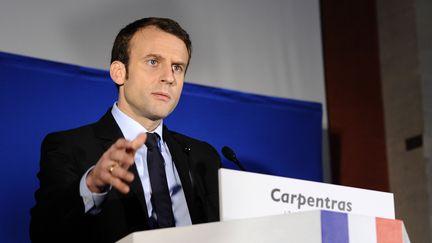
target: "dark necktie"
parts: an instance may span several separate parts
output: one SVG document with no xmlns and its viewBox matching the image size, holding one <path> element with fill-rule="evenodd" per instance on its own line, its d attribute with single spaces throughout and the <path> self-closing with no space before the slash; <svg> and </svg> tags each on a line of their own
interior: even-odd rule
<svg viewBox="0 0 432 243">
<path fill-rule="evenodd" d="M 152 191 L 151 196 L 151 201 L 152 205 L 156 212 L 157 222 L 158 228 L 162 228 L 171 227 L 175 226 L 171 200 L 169 193 L 168 185 L 165 171 L 164 160 L 161 153 L 158 145 L 159 137 L 156 133 L 147 133 L 147 139 L 145 143 L 148 149 L 147 154 L 147 162 L 150 180 L 150 183 Z"/>
</svg>

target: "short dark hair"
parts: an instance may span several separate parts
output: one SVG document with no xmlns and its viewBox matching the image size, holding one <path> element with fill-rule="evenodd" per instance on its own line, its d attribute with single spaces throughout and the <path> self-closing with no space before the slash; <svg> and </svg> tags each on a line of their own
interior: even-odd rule
<svg viewBox="0 0 432 243">
<path fill-rule="evenodd" d="M 189 35 L 177 22 L 171 19 L 166 18 L 152 17 L 148 17 L 137 20 L 129 24 L 122 29 L 120 31 L 116 37 L 113 46 L 111 56 L 111 64 L 115 61 L 120 61 L 125 65 L 126 69 L 126 76 L 127 74 L 130 51 L 129 45 L 132 38 L 137 31 L 148 26 L 154 26 L 166 32 L 174 35 L 180 39 L 185 43 L 189 55 L 187 64 L 188 66 L 191 57 L 192 51 L 191 39 L 190 41 Z"/>
</svg>

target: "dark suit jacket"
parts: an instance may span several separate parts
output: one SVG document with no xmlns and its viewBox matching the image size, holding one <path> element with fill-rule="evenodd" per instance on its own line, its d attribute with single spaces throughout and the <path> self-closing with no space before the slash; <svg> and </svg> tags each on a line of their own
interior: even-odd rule
<svg viewBox="0 0 432 243">
<path fill-rule="evenodd" d="M 130 192 L 125 195 L 114 189 L 110 190 L 101 207 L 101 212 L 96 215 L 85 214 L 83 200 L 79 192 L 80 179 L 87 170 L 96 163 L 104 152 L 119 138 L 124 137 L 109 110 L 97 123 L 71 130 L 50 134 L 44 139 L 41 149 L 40 171 L 38 175 L 41 187 L 35 192 L 36 205 L 31 210 L 30 236 L 33 242 L 113 242 L 118 240 L 132 232 L 145 230 L 149 229 L 146 205 L 142 187 L 135 164 L 130 169 L 136 176 L 130 187 Z M 220 166 L 220 157 L 214 148 L 208 144 L 171 131 L 164 127 L 163 135 L 171 154 L 181 180 L 192 222 L 194 224 L 219 220 L 217 171 Z"/>
</svg>

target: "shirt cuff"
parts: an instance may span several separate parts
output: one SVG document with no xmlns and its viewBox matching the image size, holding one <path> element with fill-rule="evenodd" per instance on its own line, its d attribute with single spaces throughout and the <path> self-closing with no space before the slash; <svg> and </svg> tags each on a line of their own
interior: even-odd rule
<svg viewBox="0 0 432 243">
<path fill-rule="evenodd" d="M 87 185 L 86 180 L 86 178 L 88 174 L 94 167 L 93 165 L 92 167 L 88 169 L 81 179 L 80 182 L 80 189 L 79 187 L 81 197 L 83 198 L 83 202 L 85 207 L 85 213 L 87 213 L 96 214 L 100 212 L 100 206 L 104 200 L 107 194 L 111 188 L 111 185 L 106 192 L 98 193 L 91 192 Z"/>
</svg>

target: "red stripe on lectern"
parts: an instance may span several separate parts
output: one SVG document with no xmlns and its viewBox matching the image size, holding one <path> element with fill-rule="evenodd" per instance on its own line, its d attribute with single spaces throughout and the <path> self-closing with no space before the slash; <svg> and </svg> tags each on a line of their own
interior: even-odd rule
<svg viewBox="0 0 432 243">
<path fill-rule="evenodd" d="M 395 220 L 380 218 L 376 218 L 377 243 L 403 243 L 402 222 L 399 220 Z"/>
</svg>

